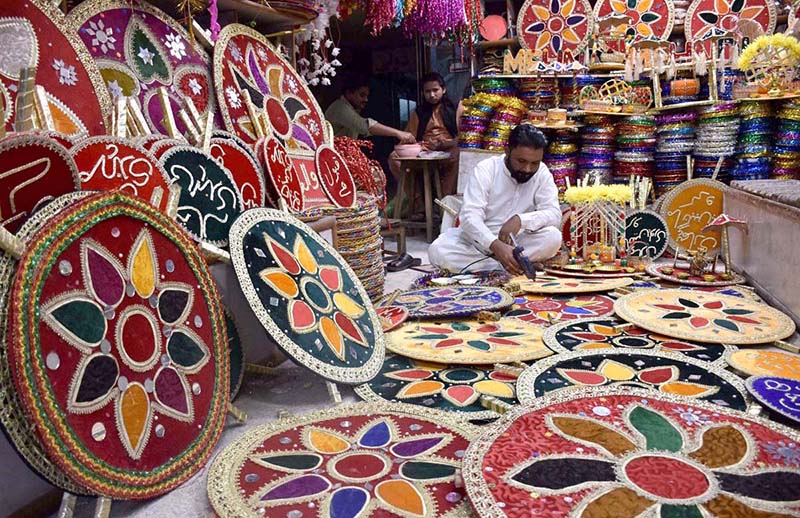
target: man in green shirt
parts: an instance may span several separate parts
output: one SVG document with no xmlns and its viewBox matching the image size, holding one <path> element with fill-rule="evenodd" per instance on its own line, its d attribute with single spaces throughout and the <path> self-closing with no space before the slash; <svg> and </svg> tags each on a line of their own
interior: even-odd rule
<svg viewBox="0 0 800 518">
<path fill-rule="evenodd" d="M 354 138 L 361 138 L 373 135 L 379 136 L 394 137 L 402 143 L 416 143 L 416 138 L 413 134 L 386 126 L 372 119 L 363 117 L 360 113 L 367 104 L 370 92 L 368 79 L 352 76 L 345 83 L 342 96 L 331 104 L 325 112 L 325 116 L 331 124 L 336 136 L 344 136 Z"/>
</svg>

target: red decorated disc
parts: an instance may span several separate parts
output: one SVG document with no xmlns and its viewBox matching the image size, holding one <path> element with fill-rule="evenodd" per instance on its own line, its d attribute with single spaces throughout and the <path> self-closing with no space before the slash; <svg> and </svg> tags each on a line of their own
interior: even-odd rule
<svg viewBox="0 0 800 518">
<path fill-rule="evenodd" d="M 687 43 L 691 43 L 694 52 L 704 51 L 709 56 L 713 45 L 712 41 L 703 39 L 722 32 L 740 32 L 746 39 L 751 41 L 760 34 L 771 34 L 775 29 L 777 17 L 775 4 L 767 0 L 694 0 L 688 8 L 684 30 Z"/>
<path fill-rule="evenodd" d="M 262 144 L 266 176 L 271 181 L 279 196 L 291 211 L 300 212 L 304 209 L 304 199 L 299 176 L 297 170 L 282 144 L 275 137 L 268 137 Z"/>
<path fill-rule="evenodd" d="M 9 137 L 0 142 L 0 196 L 0 224 L 14 234 L 31 214 L 40 209 L 55 197 L 72 192 L 80 187 L 76 165 L 66 149 L 55 141 L 45 137 L 29 135 Z"/>
<path fill-rule="evenodd" d="M 187 146 L 186 142 L 180 140 L 162 136 L 159 140 L 151 143 L 149 149 L 152 154 L 157 160 L 161 160 L 162 156 L 168 151 L 175 147 L 182 146 Z"/>
<path fill-rule="evenodd" d="M 517 28 L 518 38 L 522 47 L 540 51 L 545 51 L 553 58 L 557 57 L 560 52 L 581 50 L 586 44 L 591 33 L 594 15 L 591 6 L 587 0 L 528 0 L 523 4 L 518 17 Z"/>
<path fill-rule="evenodd" d="M 110 137 L 95 137 L 85 140 L 71 150 L 79 172 L 82 190 L 120 191 L 150 202 L 155 188 L 160 188 L 165 200 L 169 188 L 166 173 L 151 153 L 127 140 Z"/>
<path fill-rule="evenodd" d="M 244 147 L 245 143 L 237 144 L 238 139 L 216 137 L 211 139 L 210 155 L 219 161 L 227 169 L 231 172 L 234 180 L 242 196 L 244 210 L 255 207 L 262 207 L 265 203 L 264 173 L 249 151 Z"/>
<path fill-rule="evenodd" d="M 0 42 L 4 51 L 0 63 L 0 118 L 5 124 L 7 131 L 13 131 L 13 122 L 17 116 L 16 109 L 17 92 L 21 68 L 36 67 L 35 84 L 44 87 L 55 130 L 69 135 L 86 134 L 106 134 L 104 113 L 110 110 L 110 98 L 97 69 L 82 43 L 69 29 L 63 13 L 49 1 L 45 0 L 0 1 Z"/>
<path fill-rule="evenodd" d="M 669 39 L 674 23 L 674 7 L 673 0 L 598 0 L 594 9 L 595 20 L 600 20 L 609 16 L 628 16 L 630 21 L 625 34 L 628 38 L 648 38 Z"/>
<path fill-rule="evenodd" d="M 192 240 L 174 221 L 145 202 L 119 193 L 93 195 L 38 220 L 41 225 L 27 240 L 28 247 L 19 264 L 9 300 L 8 360 L 18 393 L 47 455 L 75 482 L 100 495 L 122 499 L 149 498 L 169 491 L 201 469 L 213 450 L 224 424 L 229 393 L 229 361 L 223 312 L 210 273 Z"/>
<path fill-rule="evenodd" d="M 346 163 L 339 153 L 329 145 L 325 144 L 317 149 L 316 164 L 316 168 L 323 188 L 330 199 L 336 206 L 344 208 L 351 208 L 355 204 L 356 196 L 356 186 L 348 167 Z"/>
</svg>

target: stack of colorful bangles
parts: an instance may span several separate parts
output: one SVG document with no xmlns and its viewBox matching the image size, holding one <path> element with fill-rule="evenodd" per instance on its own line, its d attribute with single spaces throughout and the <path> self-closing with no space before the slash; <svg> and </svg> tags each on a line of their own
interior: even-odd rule
<svg viewBox="0 0 800 518">
<path fill-rule="evenodd" d="M 517 97 L 527 103 L 529 107 L 544 110 L 556 107 L 556 91 L 558 87 L 557 79 L 551 77 L 541 78 L 525 78 L 519 80 Z"/>
<path fill-rule="evenodd" d="M 602 183 L 610 183 L 614 158 L 616 129 L 613 117 L 606 115 L 586 115 L 584 119 L 584 127 L 581 131 L 582 140 L 580 152 L 578 178 L 600 178 Z"/>
<path fill-rule="evenodd" d="M 571 185 L 575 185 L 577 176 L 578 156 L 577 135 L 575 132 L 567 130 L 556 130 L 550 138 L 550 143 L 545 153 L 544 161 L 552 174 L 559 191 L 559 198 L 562 199 L 565 191 L 568 177 Z"/>
<path fill-rule="evenodd" d="M 511 80 L 500 78 L 481 78 L 472 80 L 473 90 L 477 93 L 484 93 L 505 96 L 514 96 L 516 91 Z"/>
<path fill-rule="evenodd" d="M 698 115 L 693 111 L 679 113 L 668 113 L 657 116 L 656 145 L 654 179 L 654 185 L 657 196 L 661 196 L 687 179 L 687 162 L 686 157 L 692 153 L 695 143 L 695 123 Z"/>
<path fill-rule="evenodd" d="M 738 108 L 736 104 L 729 103 L 710 107 L 700 110 L 694 156 L 694 177 L 703 178 L 712 178 L 719 162 L 720 166 L 717 179 L 724 182 L 728 182 L 735 162 L 734 156 L 736 152 L 739 126 Z"/>
<path fill-rule="evenodd" d="M 656 143 L 655 122 L 654 116 L 636 115 L 624 119 L 617 125 L 616 144 L 616 151 L 614 157 L 614 175 L 613 179 L 615 183 L 628 183 L 630 176 L 643 176 L 652 177 L 654 169 L 654 155 Z"/>
<path fill-rule="evenodd" d="M 509 135 L 512 129 L 521 122 L 523 116 L 527 113 L 528 107 L 524 102 L 514 97 L 503 97 L 500 103 L 495 109 L 492 119 L 483 135 L 482 143 L 484 149 L 495 151 L 505 151 Z"/>
<path fill-rule="evenodd" d="M 733 180 L 748 180 L 769 179 L 772 168 L 772 139 L 774 116 L 770 101 L 742 101 L 739 106 L 739 112 L 741 119 L 741 124 L 739 129 L 737 163 L 732 175 Z"/>
<path fill-rule="evenodd" d="M 775 134 L 773 154 L 773 167 L 770 179 L 800 179 L 800 100 L 794 99 L 783 105 L 778 112 L 778 119 L 777 130 Z"/>
<path fill-rule="evenodd" d="M 464 148 L 480 149 L 482 146 L 483 135 L 487 129 L 496 108 L 503 99 L 500 95 L 482 93 L 478 93 L 463 101 L 464 109 L 459 125 L 459 147 Z"/>
<path fill-rule="evenodd" d="M 581 89 L 587 86 L 591 85 L 599 88 L 605 80 L 604 78 L 587 75 L 579 75 L 572 77 L 559 79 L 560 97 L 560 107 L 566 109 L 576 109 L 579 105 L 579 97 Z"/>
</svg>

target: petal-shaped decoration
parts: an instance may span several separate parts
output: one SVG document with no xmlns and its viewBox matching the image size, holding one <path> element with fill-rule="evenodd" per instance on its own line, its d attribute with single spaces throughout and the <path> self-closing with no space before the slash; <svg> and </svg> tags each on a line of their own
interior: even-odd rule
<svg viewBox="0 0 800 518">
<path fill-rule="evenodd" d="M 367 426 L 359 436 L 358 441 L 358 445 L 365 448 L 382 448 L 388 445 L 392 440 L 392 428 L 386 420 L 380 420 Z"/>
<path fill-rule="evenodd" d="M 256 58 L 255 52 L 254 52 L 252 47 L 248 47 L 247 52 L 247 59 L 248 71 L 250 72 L 250 76 L 262 94 L 270 94 L 270 89 L 266 79 L 263 75 Z"/>
<path fill-rule="evenodd" d="M 573 12 L 576 5 L 576 0 L 567 0 L 561 7 L 559 12 L 562 17 L 566 18 L 570 16 Z"/>
<path fill-rule="evenodd" d="M 421 329 L 427 332 L 437 334 L 449 334 L 453 333 L 453 330 L 448 328 L 442 327 L 422 326 Z"/>
<path fill-rule="evenodd" d="M 145 83 L 151 83 L 155 81 L 168 85 L 172 83 L 172 70 L 165 52 L 158 39 L 146 24 L 137 17 L 131 17 L 124 37 L 126 61 L 133 64 L 133 68 L 137 76 Z"/>
<path fill-rule="evenodd" d="M 719 387 L 710 386 L 688 382 L 674 381 L 662 385 L 658 388 L 662 392 L 680 395 L 687 397 L 702 398 L 713 394 L 719 392 Z"/>
<path fill-rule="evenodd" d="M 750 446 L 744 434 L 738 429 L 730 425 L 723 425 L 710 428 L 703 433 L 701 446 L 688 456 L 711 469 L 723 468 L 738 464 L 747 457 Z"/>
<path fill-rule="evenodd" d="M 659 367 L 654 367 L 643 370 L 639 372 L 638 377 L 641 381 L 655 385 L 657 385 L 678 379 L 677 378 L 679 374 L 679 369 L 675 366 L 663 366 Z"/>
<path fill-rule="evenodd" d="M 294 251 L 294 256 L 299 262 L 303 269 L 310 274 L 315 275 L 318 270 L 318 264 L 308 246 L 302 237 L 298 235 L 295 240 L 293 249 Z"/>
<path fill-rule="evenodd" d="M 107 307 L 116 307 L 122 300 L 125 290 L 125 285 L 123 277 L 122 266 L 116 258 L 104 248 L 95 242 L 88 240 L 82 244 L 82 258 L 86 272 L 85 277 L 86 288 L 92 293 L 97 300 Z"/>
<path fill-rule="evenodd" d="M 633 379 L 636 375 L 635 371 L 629 367 L 621 363 L 611 360 L 604 360 L 598 368 L 597 371 L 611 381 L 625 381 Z"/>
<path fill-rule="evenodd" d="M 660 344 L 661 348 L 684 352 L 691 351 L 701 350 L 704 348 L 699 346 L 683 342 L 667 341 Z"/>
<path fill-rule="evenodd" d="M 141 297 L 147 299 L 154 293 L 158 273 L 157 262 L 151 235 L 147 230 L 142 230 L 134 244 L 128 262 L 129 277 L 137 294 Z"/>
<path fill-rule="evenodd" d="M 551 418 L 554 430 L 570 439 L 575 439 L 581 442 L 589 443 L 613 456 L 617 456 L 637 450 L 638 446 L 625 436 L 601 422 L 593 419 L 559 415 Z"/>
<path fill-rule="evenodd" d="M 145 389 L 141 384 L 135 382 L 129 384 L 117 399 L 116 412 L 117 423 L 121 432 L 120 438 L 129 456 L 134 459 L 139 459 L 144 448 L 148 442 L 152 420 L 152 411 L 149 398 Z"/>
<path fill-rule="evenodd" d="M 604 384 L 609 380 L 604 376 L 596 372 L 592 371 L 576 369 L 560 369 L 556 369 L 559 374 L 573 384 L 578 385 L 599 386 Z"/>
<path fill-rule="evenodd" d="M 334 292 L 341 290 L 343 285 L 341 270 L 338 266 L 323 265 L 320 267 L 319 276 L 321 281 L 328 289 Z"/>
<path fill-rule="evenodd" d="M 485 340 L 492 344 L 507 346 L 518 346 L 519 342 L 511 340 L 500 338 L 490 337 Z"/>
<path fill-rule="evenodd" d="M 524 30 L 525 33 L 529 33 L 534 34 L 540 33 L 545 30 L 545 22 L 537 21 L 527 26 Z"/>
<path fill-rule="evenodd" d="M 709 25 L 715 25 L 718 21 L 718 16 L 715 12 L 707 11 L 702 11 L 698 13 L 698 17 L 704 22 Z"/>
<path fill-rule="evenodd" d="M 370 493 L 361 487 L 343 487 L 338 489 L 332 494 L 328 505 L 329 513 L 329 518 L 359 518 L 362 512 L 367 506 L 371 498 Z"/>
<path fill-rule="evenodd" d="M 308 443 L 314 450 L 322 454 L 337 454 L 350 449 L 350 443 L 343 438 L 328 431 L 316 428 L 308 428 L 304 433 Z"/>
<path fill-rule="evenodd" d="M 764 6 L 752 6 L 750 7 L 746 7 L 741 11 L 740 15 L 740 19 L 756 19 L 761 13 L 765 8 Z"/>
<path fill-rule="evenodd" d="M 422 496 L 414 485 L 405 480 L 387 480 L 380 483 L 376 486 L 374 491 L 376 496 L 383 505 L 389 510 L 395 512 L 399 512 L 402 516 L 421 517 L 425 517 L 427 513 L 425 502 Z"/>
<path fill-rule="evenodd" d="M 138 97 L 140 92 L 140 86 L 139 81 L 131 70 L 124 65 L 115 61 L 101 60 L 98 59 L 94 61 L 98 66 L 99 70 L 104 82 L 108 86 L 111 82 L 116 82 L 116 86 L 119 86 L 123 97 Z"/>
<path fill-rule="evenodd" d="M 761 322 L 754 319 L 752 319 L 745 317 L 733 315 L 733 316 L 728 317 L 729 320 L 742 323 L 751 324 L 758 325 L 756 324 L 761 324 Z"/>
<path fill-rule="evenodd" d="M 269 86 L 269 93 L 279 99 L 283 99 L 283 90 L 282 85 L 284 72 L 282 66 L 272 66 L 267 70 L 267 74 Z"/>
<path fill-rule="evenodd" d="M 790 518 L 795 515 L 773 512 L 775 511 L 760 511 L 749 506 L 737 499 L 721 493 L 720 495 L 706 503 L 702 505 L 708 511 L 710 516 L 725 516 L 755 518 Z"/>
<path fill-rule="evenodd" d="M 358 327 L 353 321 L 342 313 L 336 312 L 333 317 L 334 321 L 339 327 L 344 336 L 359 345 L 366 347 L 368 346 L 367 341 Z"/>
<path fill-rule="evenodd" d="M 778 470 L 746 475 L 719 472 L 715 473 L 721 490 L 733 494 L 769 502 L 796 502 L 800 493 L 800 474 L 795 470 Z"/>
<path fill-rule="evenodd" d="M 167 351 L 171 359 L 183 372 L 192 374 L 197 372 L 209 361 L 209 354 L 208 349 L 200 337 L 190 330 L 185 328 L 181 328 L 173 331 L 167 342 Z"/>
<path fill-rule="evenodd" d="M 696 505 L 679 505 L 661 504 L 660 518 L 703 518 L 703 514 Z"/>
<path fill-rule="evenodd" d="M 489 379 L 502 382 L 516 382 L 519 376 L 515 373 L 510 371 L 500 371 L 494 370 L 489 375 Z"/>
<path fill-rule="evenodd" d="M 693 327 L 697 329 L 701 329 L 705 327 L 710 323 L 708 319 L 701 317 L 692 317 L 689 321 L 690 325 Z"/>
<path fill-rule="evenodd" d="M 637 23 L 636 26 L 636 30 L 640 36 L 645 37 L 653 37 L 654 33 L 652 29 L 649 24 L 643 23 Z"/>
<path fill-rule="evenodd" d="M 609 510 L 613 509 L 617 512 L 622 513 L 626 516 L 639 516 L 656 503 L 644 497 L 639 495 L 631 489 L 625 488 L 615 488 L 592 499 L 583 510 L 581 516 L 585 518 L 599 518 L 609 516 Z"/>
<path fill-rule="evenodd" d="M 484 380 L 474 384 L 473 387 L 482 394 L 502 398 L 513 398 L 515 394 L 513 386 L 507 383 L 504 383 L 500 381 L 490 380 Z"/>
<path fill-rule="evenodd" d="M 305 302 L 301 300 L 291 300 L 289 303 L 288 310 L 289 322 L 292 329 L 299 333 L 304 333 L 313 331 L 317 326 L 316 316 L 310 306 Z"/>
<path fill-rule="evenodd" d="M 401 465 L 399 472 L 402 477 L 415 481 L 426 482 L 437 480 L 442 481 L 454 476 L 457 468 L 452 465 L 439 462 L 423 461 L 407 461 Z"/>
<path fill-rule="evenodd" d="M 185 319 L 193 304 L 194 293 L 189 285 L 180 283 L 171 283 L 162 286 L 158 298 L 158 312 L 161 319 L 164 323 L 172 325 L 176 324 Z"/>
<path fill-rule="evenodd" d="M 133 305 L 125 308 L 119 316 L 115 333 L 116 344 L 120 357 L 127 366 L 137 372 L 143 372 L 152 368 L 157 362 L 161 352 L 161 336 L 158 323 L 155 317 L 148 308 L 141 305 Z"/>
<path fill-rule="evenodd" d="M 491 344 L 485 341 L 481 340 L 470 340 L 466 342 L 468 346 L 481 351 L 490 351 L 494 349 Z"/>
<path fill-rule="evenodd" d="M 341 331 L 334 321 L 328 317 L 322 317 L 320 320 L 320 332 L 333 353 L 341 360 L 344 361 L 345 357 L 344 342 Z"/>
<path fill-rule="evenodd" d="M 44 307 L 45 320 L 56 333 L 72 345 L 85 352 L 90 352 L 92 347 L 98 346 L 105 337 L 107 329 L 107 322 L 100 307 L 92 299 L 78 296 L 67 298 L 57 299 Z"/>
<path fill-rule="evenodd" d="M 638 2 L 635 1 L 634 4 L 637 12 L 641 14 L 649 12 L 652 6 L 653 6 L 654 0 L 638 0 Z M 629 7 L 632 7 L 629 3 Z"/>
<path fill-rule="evenodd" d="M 574 332 L 568 334 L 568 336 L 582 340 L 589 341 L 601 341 L 605 339 L 606 335 L 596 333 L 580 332 Z M 614 333 L 616 334 L 610 336 L 615 336 L 619 333 Z"/>
<path fill-rule="evenodd" d="M 68 409 L 73 412 L 99 409 L 112 399 L 115 394 L 119 372 L 119 368 L 116 360 L 113 356 L 97 353 L 83 359 L 76 369 L 75 380 L 70 387 L 68 403 Z"/>
<path fill-rule="evenodd" d="M 453 338 L 441 340 L 432 346 L 436 349 L 448 348 L 458 346 L 463 344 L 465 342 L 459 338 Z M 421 339 L 424 337 L 416 337 Z"/>
<path fill-rule="evenodd" d="M 728 0 L 714 0 L 714 4 L 715 10 L 721 16 L 722 16 L 728 13 L 730 9 L 729 5 Z"/>
<path fill-rule="evenodd" d="M 585 21 L 586 16 L 582 14 L 575 14 L 566 18 L 566 23 L 568 27 L 573 27 L 579 25 Z"/>
<path fill-rule="evenodd" d="M 154 380 L 154 393 L 156 401 L 160 406 L 159 410 L 168 415 L 176 419 L 187 422 L 191 422 L 194 416 L 193 409 L 193 403 L 191 398 L 187 381 L 179 372 L 171 367 L 164 367 L 159 370 Z"/>
<path fill-rule="evenodd" d="M 16 82 L 19 78 L 21 70 L 28 67 L 35 67 L 39 60 L 39 56 L 36 32 L 30 21 L 24 18 L 6 18 L 0 19 L 0 43 L 4 51 L 4 58 L 0 63 L 0 73 Z"/>
<path fill-rule="evenodd" d="M 391 453 L 400 458 L 413 458 L 432 453 L 446 444 L 444 436 L 434 436 L 430 437 L 416 438 L 395 443 L 390 449 Z"/>
<path fill-rule="evenodd" d="M 313 474 L 292 476 L 271 487 L 265 493 L 259 500 L 269 505 L 279 505 L 292 502 L 299 498 L 310 498 L 327 492 L 331 487 L 331 483 L 325 478 L 319 475 Z"/>
<path fill-rule="evenodd" d="M 562 32 L 562 36 L 568 43 L 576 44 L 580 43 L 580 39 L 572 28 L 565 28 Z M 576 17 L 571 17 L 574 18 Z"/>
<path fill-rule="evenodd" d="M 572 492 L 580 490 L 586 484 L 601 482 L 612 482 L 616 479 L 614 463 L 606 460 L 587 458 L 565 458 L 548 458 L 536 460 L 524 466 L 509 477 L 516 487 L 523 486 L 526 491 L 540 490 L 553 491 L 568 490 Z M 552 475 L 556 472 L 560 474 L 557 478 Z"/>
<path fill-rule="evenodd" d="M 589 324 L 589 330 L 601 336 L 597 338 L 591 338 L 594 340 L 599 340 L 603 337 L 616 336 L 620 333 L 612 326 L 608 326 L 599 324 Z"/>
<path fill-rule="evenodd" d="M 692 317 L 690 313 L 682 312 L 671 312 L 662 316 L 661 318 L 666 319 L 684 319 Z"/>
<path fill-rule="evenodd" d="M 724 309 L 723 312 L 724 313 L 728 315 L 749 315 L 753 313 L 753 311 L 752 310 L 740 309 L 731 308 L 729 309 Z"/>
<path fill-rule="evenodd" d="M 714 319 L 714 324 L 720 327 L 736 332 L 742 332 L 738 325 L 730 320 L 724 319 Z"/>
<path fill-rule="evenodd" d="M 694 301 L 682 298 L 678 298 L 678 303 L 682 305 L 683 307 L 688 308 L 695 309 L 700 307 L 699 304 L 695 303 Z"/>
<path fill-rule="evenodd" d="M 468 385 L 458 385 L 456 386 L 451 386 L 442 392 L 442 396 L 452 404 L 458 407 L 465 407 L 475 402 L 480 395 L 474 388 Z"/>
<path fill-rule="evenodd" d="M 300 473 L 313 470 L 319 467 L 322 463 L 323 457 L 317 454 L 309 452 L 300 452 L 296 453 L 290 452 L 281 453 L 266 455 L 255 456 L 250 459 L 255 462 L 268 468 L 290 473 Z"/>
<path fill-rule="evenodd" d="M 646 13 L 641 16 L 641 21 L 648 24 L 651 24 L 661 19 L 661 15 L 660 15 L 656 13 Z"/>
<path fill-rule="evenodd" d="M 610 0 L 610 5 L 615 14 L 624 14 L 628 8 L 626 0 Z"/>
<path fill-rule="evenodd" d="M 315 147 L 313 138 L 308 131 L 301 124 L 296 123 L 292 125 L 292 138 L 297 146 L 297 147 L 302 148 L 304 147 L 314 151 Z M 298 143 L 301 143 L 305 146 L 300 146 Z"/>
<path fill-rule="evenodd" d="M 359 319 L 365 312 L 365 308 L 343 292 L 338 292 L 333 294 L 333 301 L 337 308 L 350 318 Z"/>
<path fill-rule="evenodd" d="M 712 301 L 703 304 L 703 307 L 707 309 L 719 310 L 723 308 L 724 304 L 720 301 Z M 698 307 L 696 304 L 694 307 Z M 723 311 L 727 313 L 729 311 Z M 681 300 L 683 299 L 678 299 Z"/>
<path fill-rule="evenodd" d="M 632 410 L 629 415 L 630 425 L 646 439 L 646 449 L 651 451 L 656 450 L 664 450 L 674 452 L 680 451 L 683 446 L 683 439 L 679 430 L 665 417 L 658 412 L 639 405 Z"/>
<path fill-rule="evenodd" d="M 681 306 L 674 305 L 668 304 L 655 304 L 652 306 L 662 309 L 672 311 L 683 311 L 685 308 Z"/>
<path fill-rule="evenodd" d="M 305 114 L 310 111 L 303 100 L 291 94 L 287 94 L 283 101 L 283 106 L 291 120 L 296 121 Z"/>
<path fill-rule="evenodd" d="M 404 387 L 394 396 L 398 399 L 406 399 L 433 395 L 437 394 L 444 388 L 444 384 L 438 381 L 416 381 Z"/>
<path fill-rule="evenodd" d="M 549 20 L 550 16 L 550 11 L 546 7 L 538 5 L 530 5 L 531 8 L 537 19 L 545 21 Z"/>
<path fill-rule="evenodd" d="M 562 40 L 560 35 L 554 34 L 551 39 L 551 45 L 552 47 L 555 52 L 559 52 L 561 49 L 561 44 Z M 573 308 L 574 311 L 576 311 L 580 308 Z M 587 312 L 584 310 L 582 310 L 586 313 L 591 314 L 591 312 Z"/>
<path fill-rule="evenodd" d="M 301 270 L 300 264 L 298 262 L 292 255 L 290 251 L 274 240 L 264 232 L 263 238 L 272 257 L 278 265 L 285 271 L 292 275 L 298 275 Z"/>
<path fill-rule="evenodd" d="M 546 47 L 549 43 L 551 39 L 551 34 L 548 32 L 542 32 L 537 38 L 535 45 L 535 49 L 540 50 Z"/>
<path fill-rule="evenodd" d="M 269 286 L 282 296 L 288 299 L 294 299 L 299 293 L 299 289 L 296 281 L 291 276 L 286 274 L 282 269 L 276 268 L 268 268 L 259 272 L 259 277 Z"/>
<path fill-rule="evenodd" d="M 388 378 L 396 379 L 404 381 L 410 381 L 429 379 L 433 374 L 430 370 L 412 368 L 386 373 L 384 376 Z"/>
</svg>

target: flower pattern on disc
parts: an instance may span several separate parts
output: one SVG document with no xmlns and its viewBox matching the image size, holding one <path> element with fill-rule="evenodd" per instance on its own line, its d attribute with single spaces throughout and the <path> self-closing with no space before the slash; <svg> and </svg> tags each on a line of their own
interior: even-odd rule
<svg viewBox="0 0 800 518">
<path fill-rule="evenodd" d="M 584 47 L 590 34 L 593 19 L 593 15 L 590 4 L 583 0 L 527 0 L 520 11 L 518 26 L 518 31 L 520 42 L 524 47 L 539 51 L 545 50 L 553 57 L 564 51 L 579 51 Z"/>
<path fill-rule="evenodd" d="M 621 15 L 630 17 L 630 23 L 627 27 L 625 35 L 629 40 L 640 38 L 653 38 L 664 39 L 668 37 L 672 29 L 674 21 L 674 8 L 672 0 L 599 0 L 595 6 L 595 18 L 599 20 L 611 15 Z"/>
</svg>

